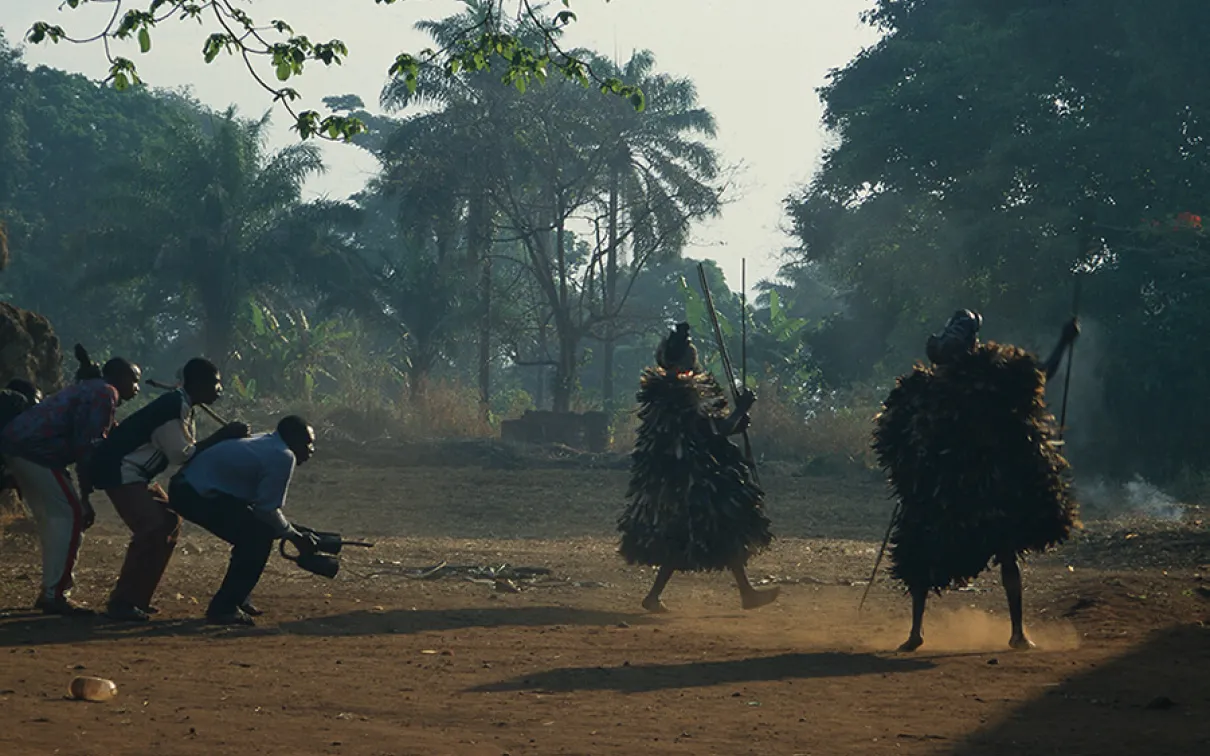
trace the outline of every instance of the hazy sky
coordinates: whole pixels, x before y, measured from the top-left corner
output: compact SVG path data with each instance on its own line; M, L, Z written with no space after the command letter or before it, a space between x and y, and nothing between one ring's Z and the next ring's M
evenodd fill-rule
M701 103L715 114L719 127L718 147L725 163L741 166L739 193L718 220L698 228L695 245L685 254L719 260L732 286L739 284L740 259L747 256L749 284L776 271L778 253L787 243L781 201L795 187L808 180L816 168L824 141L816 90L830 69L842 66L877 36L858 19L871 0L573 0L570 5L579 16L566 37L570 45L591 47L624 60L636 48L653 50L659 70L694 79ZM323 95L357 93L374 110L387 68L398 51L418 52L428 41L411 28L416 21L456 13L461 5L453 0L402 0L387 7L370 0L253 0L246 8L258 23L281 17L313 40L341 39L351 48L344 66L327 70L316 64L292 85L303 94L302 106L322 110ZM199 54L207 31L190 21L164 24L155 34L151 53L140 55L136 46L114 51L134 59L147 83L164 87L190 86L199 99L215 108L235 103L247 115L259 115L272 107L268 96L248 75L238 60L225 55L207 66ZM70 36L85 37L99 29L112 10L112 4L89 4L76 11L59 11L61 0L0 0L0 22L10 43L17 43L36 19L61 24ZM375 166L373 160L352 145L324 145L328 172L308 185L309 194L342 197L358 189ZM61 44L26 47L26 60L102 78L108 70L101 46ZM278 146L296 138L286 113L275 111L273 139ZM147 7L145 2L126 2L128 7Z

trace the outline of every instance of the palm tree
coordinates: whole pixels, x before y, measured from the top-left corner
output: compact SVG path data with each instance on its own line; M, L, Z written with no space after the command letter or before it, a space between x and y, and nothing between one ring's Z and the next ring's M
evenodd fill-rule
M336 206L304 205L299 200L304 179L324 170L316 147L299 143L274 153L266 152L265 137L268 115L258 120L241 119L231 107L221 114L211 114L197 122L178 125L150 147L124 178L124 188L105 200L122 209L109 215L116 223L91 239L103 248L92 264L99 279L139 281L153 300L184 309L200 322L205 354L222 366L233 354L237 320L250 296L260 287L289 280L292 259L312 252L325 236L315 230L329 210L339 210ZM104 254L106 245L116 253Z
M488 178L501 169L498 122L512 95L490 71L471 72L461 76L450 76L436 64L422 65L414 92L400 79L392 80L383 90L380 104L395 112L410 107L432 108L434 112L407 119L387 140L382 152L385 180L407 206L409 200L424 198L412 206L428 214L427 218L415 219L439 232L439 244L451 239L460 224L464 229L466 265L478 273L476 292L478 303L478 372L481 412L486 419L490 404L492 347L492 255L495 215ZM478 0L464 0L465 11L445 19L420 21L415 28L428 34L440 47L449 47L490 13L489 4Z
M678 256L686 242L691 221L719 215L720 195L714 184L719 175L718 154L702 140L716 137L714 115L699 105L693 81L655 73L655 57L649 50L637 51L621 67L606 59L596 56L591 64L604 75L639 85L647 99L646 111L639 113L622 101L606 100L599 105L608 111L602 123L602 149L608 152L603 202L607 221L607 241L603 293L603 396L607 411L612 408L615 392L613 359L618 318L626 297L617 291L623 250L630 248L630 274L635 275L649 260L659 261Z

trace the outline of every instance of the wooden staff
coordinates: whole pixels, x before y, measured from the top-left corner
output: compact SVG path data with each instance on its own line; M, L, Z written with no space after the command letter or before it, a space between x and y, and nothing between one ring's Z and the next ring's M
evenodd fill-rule
M746 258L742 258L741 261L741 376L741 387L746 390L747 386L746 378L747 374L746 343L747 322L748 316L746 305Z
M173 385L160 382L153 379L144 379L144 383L155 388L169 391L178 389L179 385ZM225 426L230 424L221 417L207 405L203 404L196 404L200 408L214 420L221 425Z
M868 594L876 578L877 572L883 557L894 526L898 519L901 508L901 501L897 501L892 513L892 517L885 534L875 561L873 569L862 596L859 606L859 613L863 608Z
M698 266L699 278L723 367L731 391L733 404L738 405L739 394L736 387L735 374L725 343L703 264L699 262ZM742 433L746 461L752 471L755 482L760 484L749 436L746 428Z
M1064 437L1066 426L1066 417L1071 376L1074 357L1074 350L1075 342L1073 341L1068 347L1067 363L1064 383L1064 387L1058 433L1060 442ZM1073 318L1078 318L1080 294L1082 278L1079 274L1075 272L1073 284Z

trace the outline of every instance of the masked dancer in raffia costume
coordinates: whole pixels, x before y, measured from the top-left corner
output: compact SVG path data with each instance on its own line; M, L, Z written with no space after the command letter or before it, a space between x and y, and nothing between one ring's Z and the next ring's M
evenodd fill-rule
M912 372L899 378L876 420L873 447L900 505L891 536L891 575L905 584L913 602L912 631L900 651L913 651L923 644L921 629L928 593L968 584L991 563L999 563L1009 606L1012 649L1032 648L1023 630L1021 575L1017 558L1028 552L1040 552L1067 539L1078 515L1054 421L1045 404L1044 390L1080 330L1074 318L1063 327L1060 341L1045 364L1017 346L978 342L982 316L964 309L950 318L943 331L929 337L926 350L931 366L916 365Z
M675 571L732 571L745 609L754 609L776 601L778 589L756 591L747 578L746 565L750 557L769 545L773 536L762 503L764 496L739 448L727 438L746 430L755 396L746 390L738 397L738 406L729 412L724 392L712 375L701 369L687 323L681 323L658 345L655 366L643 372L637 397L641 422L632 459L628 504L617 525L622 535L619 552L629 563L660 567L656 580L642 604L649 612L667 612L660 595Z

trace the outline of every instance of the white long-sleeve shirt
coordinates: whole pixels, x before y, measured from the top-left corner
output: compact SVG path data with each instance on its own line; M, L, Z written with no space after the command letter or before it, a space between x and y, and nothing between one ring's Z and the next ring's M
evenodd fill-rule
M163 395L118 424L98 446L93 454L92 473L95 487L106 489L128 484L149 482L172 466L181 466L191 458L195 450L195 430L192 404L187 394L179 389Z

